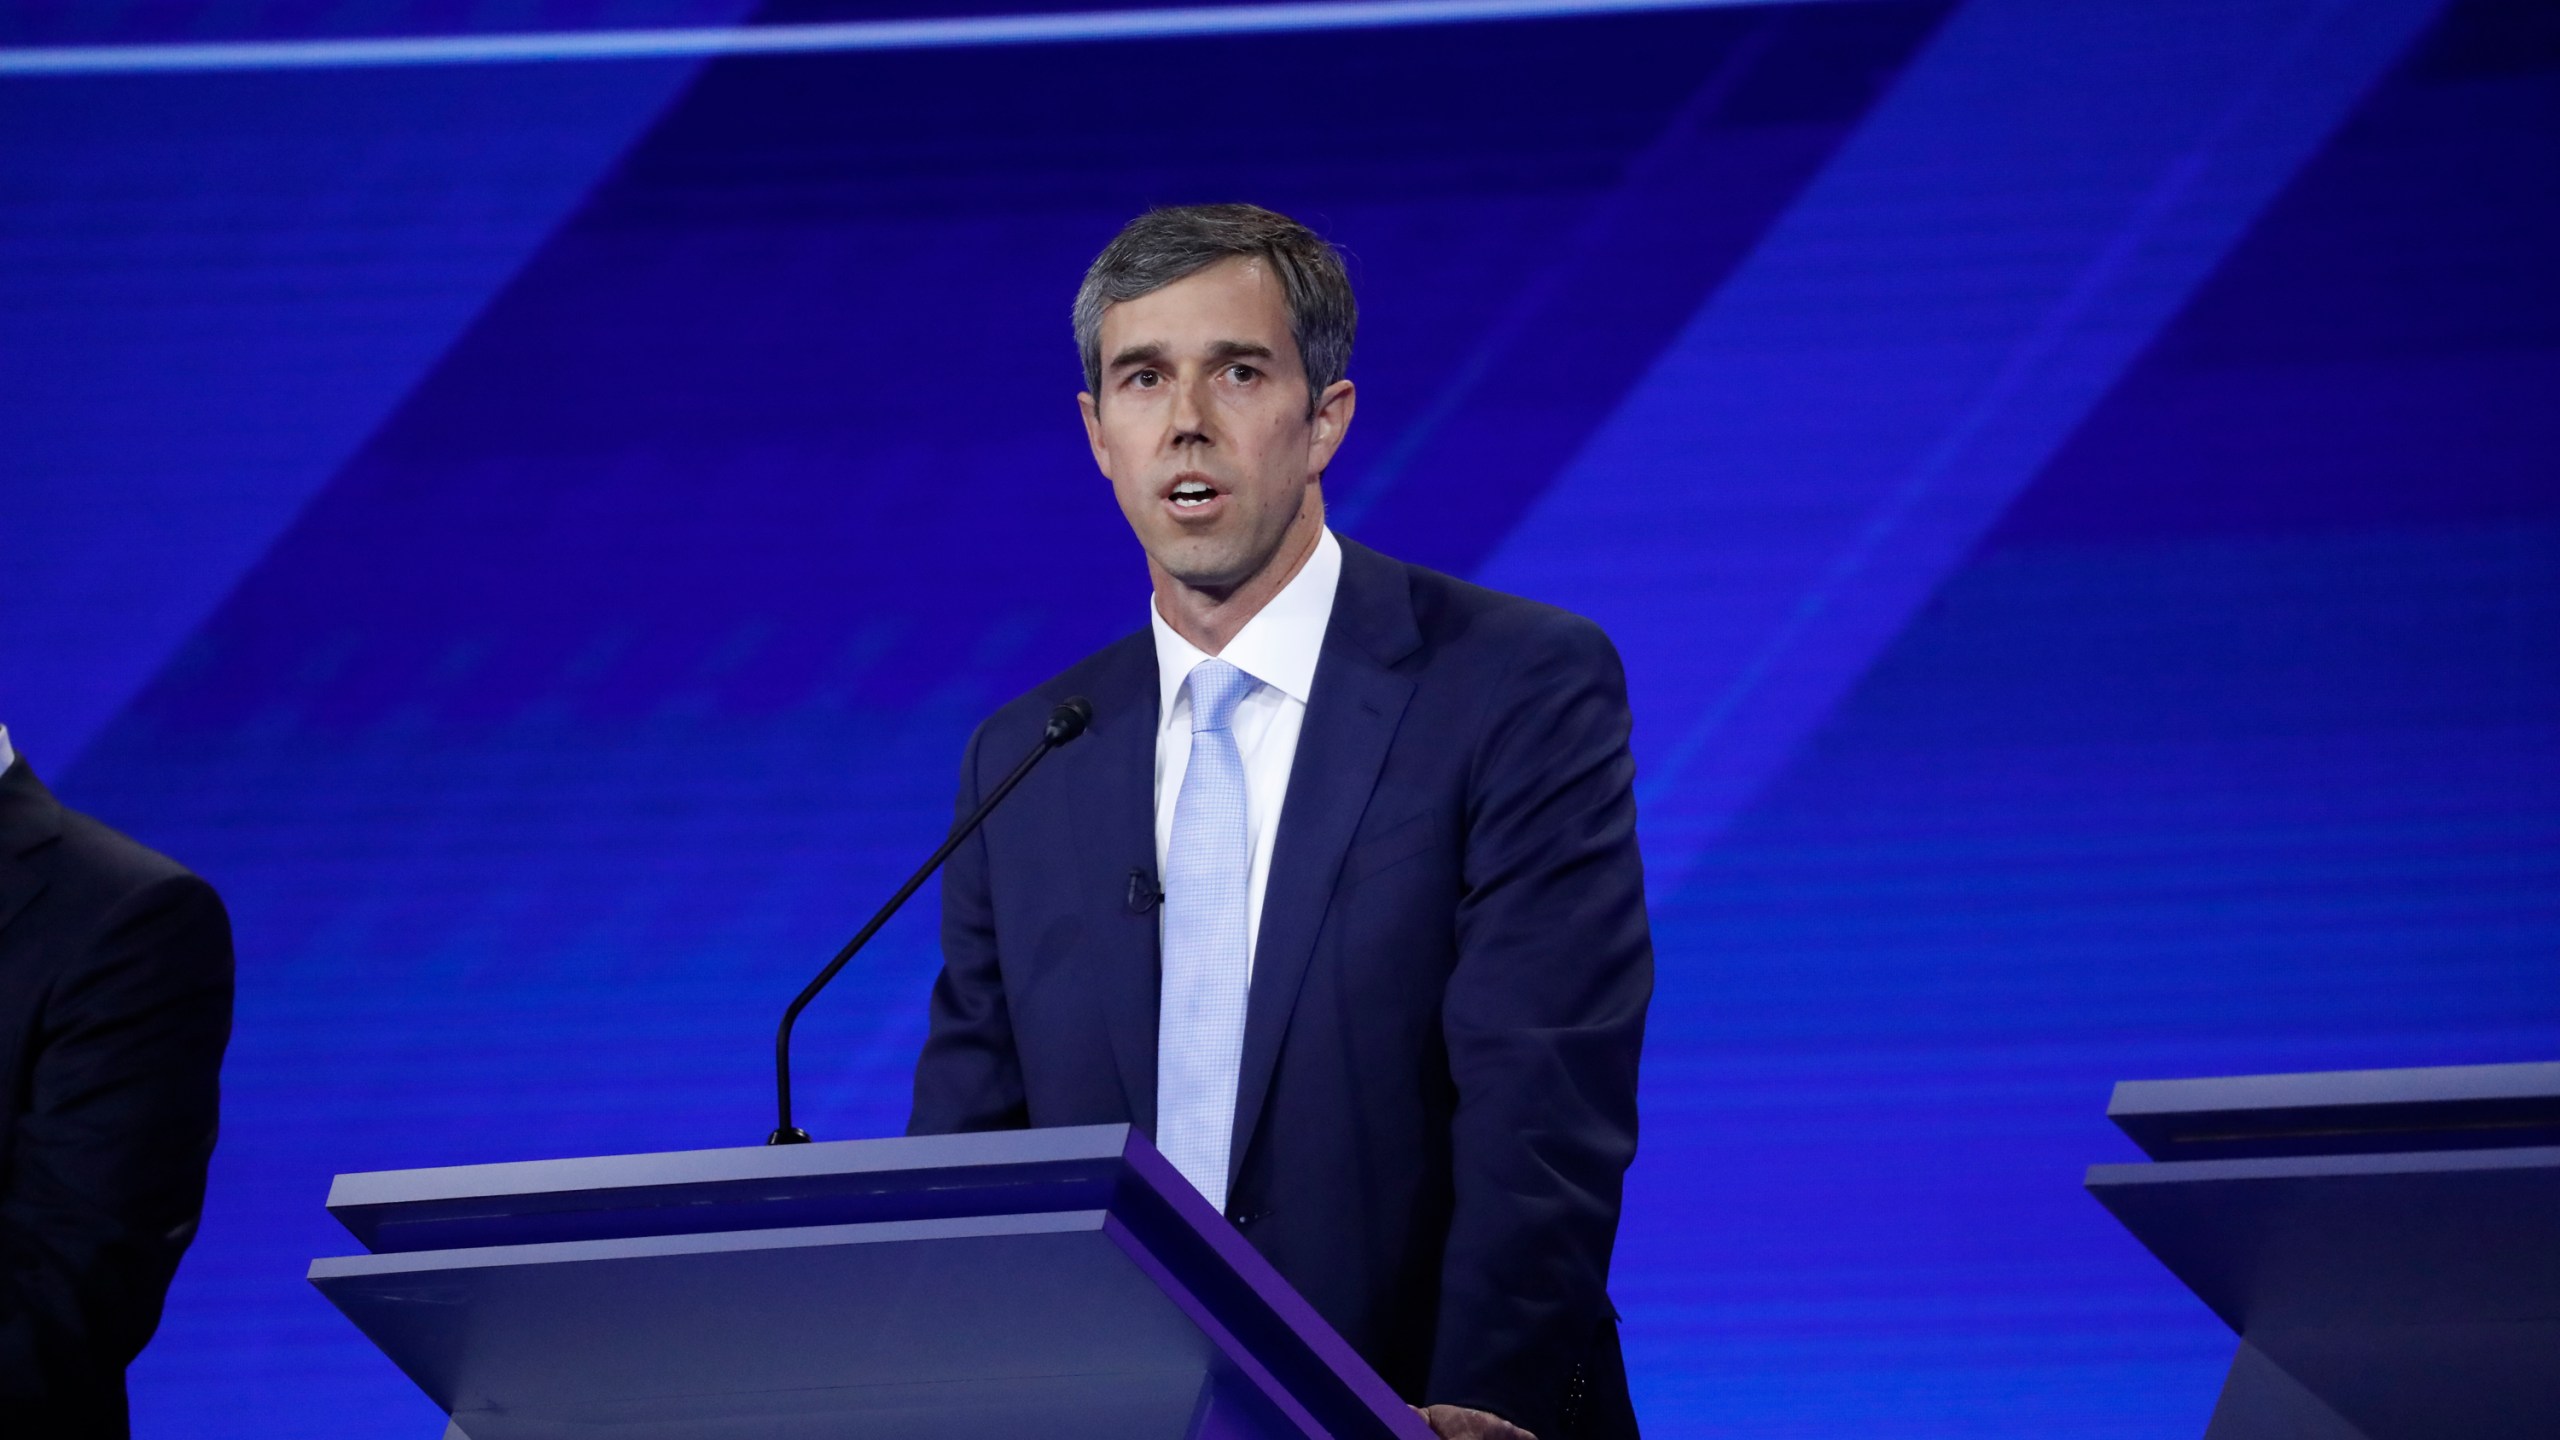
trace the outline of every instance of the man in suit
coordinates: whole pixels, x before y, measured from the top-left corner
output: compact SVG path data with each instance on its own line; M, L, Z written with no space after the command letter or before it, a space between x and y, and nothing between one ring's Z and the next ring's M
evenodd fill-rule
M177 864L55 801L0 729L0 1433L29 1440L87 1440L128 1435L125 1369L157 1328L165 1292L199 1221L216 1120L217 1074L232 1018L233 960L228 919L212 888Z
M1087 439L1146 555L1154 592L1151 621L988 718L967 747L958 803L967 810L1035 742L1051 706L1073 694L1092 700L1090 735L1052 758L952 857L944 882L944 947L909 1127L915 1133L1125 1122L1135 1124L1444 1437L1635 1435L1606 1278L1636 1126L1637 1063L1653 965L1636 842L1624 680L1614 649L1589 621L1386 558L1325 529L1321 479L1352 418L1353 297L1336 252L1294 221L1247 205L1157 210L1131 223L1096 260L1075 303Z

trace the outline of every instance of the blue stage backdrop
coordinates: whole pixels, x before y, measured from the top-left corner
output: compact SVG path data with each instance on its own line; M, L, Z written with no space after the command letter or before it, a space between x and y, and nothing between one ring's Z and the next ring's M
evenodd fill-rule
M426 1438L438 1417L299 1277L307 1257L352 1248L319 1207L335 1171L753 1143L767 1128L770 1030L781 1002L941 832L962 739L990 706L1144 618L1141 560L1080 446L1066 300L1090 253L1147 203L1245 197L1307 218L1349 250L1363 302L1361 420L1328 488L1341 529L1385 550L1594 614L1630 661L1660 976L1616 1289L1647 1427L1658 1436L2195 1436L2232 1342L2078 1187L2083 1164L2130 1154L2102 1117L2115 1078L2550 1058L2560 1040L2560 11L2528 0L1943 0L1695 5L1479 22L749 56L312 67L233 43L911 17L924 3L180 4L10 6L0 74L0 721L65 796L210 875L236 915L242 988L208 1218L133 1383L143 1435ZM823 1138L897 1130L934 956L929 896L850 971L800 1030L805 1117ZM93 56L82 73L31 73L35 53Z

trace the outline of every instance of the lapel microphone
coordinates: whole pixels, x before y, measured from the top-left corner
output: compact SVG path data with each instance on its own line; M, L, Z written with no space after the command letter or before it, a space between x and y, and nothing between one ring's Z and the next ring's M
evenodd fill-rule
M810 1134L792 1124L790 1045L796 1019L869 940L938 869L1048 753L1082 735L1093 720L1093 706L1081 695L1061 702L1050 713L1040 740L1004 780L953 828L923 864L790 1003L781 1020L776 1041L778 1124L767 1140L768 1145L810 1143Z
M1126 903L1129 914L1138 915L1150 914L1163 899L1163 892L1144 869L1132 868L1129 873Z

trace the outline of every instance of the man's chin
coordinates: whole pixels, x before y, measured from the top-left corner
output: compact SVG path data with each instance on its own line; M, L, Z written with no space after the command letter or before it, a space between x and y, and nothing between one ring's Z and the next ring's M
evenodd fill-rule
M1261 564L1252 557L1238 555L1236 546L1191 540L1162 545L1153 556L1157 569L1184 588L1218 596L1228 594L1258 573L1270 557L1261 557Z

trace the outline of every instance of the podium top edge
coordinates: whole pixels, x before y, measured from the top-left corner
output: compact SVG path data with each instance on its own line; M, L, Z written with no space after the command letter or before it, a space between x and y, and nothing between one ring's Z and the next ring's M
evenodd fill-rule
M2125 1081L2116 1084L2107 1111L2111 1117L2450 1102L2471 1100L2560 1098L2560 1061Z
M1115 1159L1125 1155L1132 1127L1114 1124L929 1136L904 1136L780 1146L759 1145L700 1150L534 1160L340 1174L333 1179L326 1206L333 1212L377 1206L693 1184Z
M2089 1165L2084 1176L2083 1187L2095 1192L2132 1188L2186 1185L2205 1182L2316 1180L2325 1181L2359 1177L2421 1176L2538 1171L2560 1172L2560 1145L2495 1149L2287 1156L2261 1156L2156 1162L2114 1162Z

